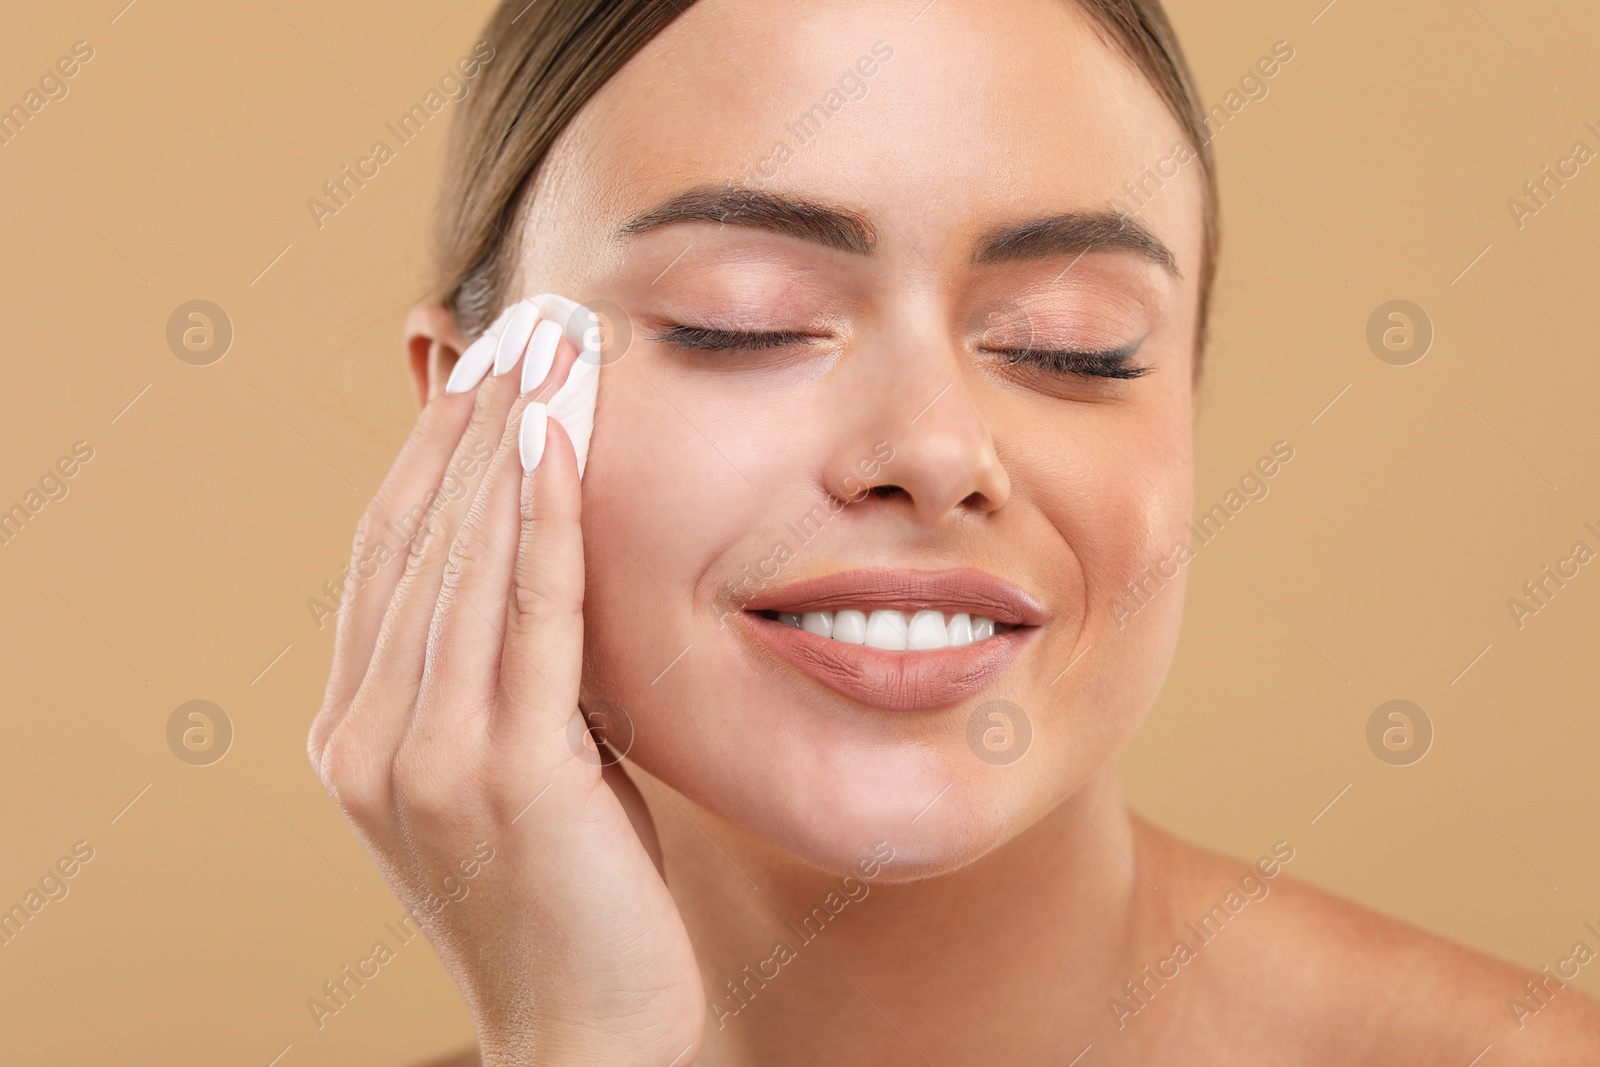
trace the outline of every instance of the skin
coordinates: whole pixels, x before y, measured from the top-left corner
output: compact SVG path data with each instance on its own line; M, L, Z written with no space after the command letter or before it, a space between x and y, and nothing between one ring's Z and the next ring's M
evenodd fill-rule
M387 566L345 603L330 692L312 730L311 757L402 898L414 907L475 1013L484 1063L912 1064L1065 1063L1092 1044L1089 1063L1468 1064L1574 1064L1600 1058L1600 1010L1570 986L1520 1028L1505 1006L1531 974L1322 894L1282 874L1179 843L1128 812L1110 762L1152 705L1172 658L1182 609L1181 577L1120 628L1107 607L1128 580L1183 541L1191 502L1194 345L1201 243L1199 168L1187 165L1137 217L1171 253L1173 270L1121 248L983 264L973 252L995 229L1064 212L1103 212L1142 165L1170 155L1182 134L1157 95L1069 3L941 0L912 22L900 4L702 0L635 57L575 118L537 178L521 240L530 268L518 296L551 290L625 311L634 341L605 371L583 485L564 432L553 422L543 463L523 477L515 453L515 374L454 397L441 389L463 341L443 307L414 309L406 343L424 415L370 511L355 552L456 467L465 490L439 510L405 566ZM832 496L850 501L781 567L775 585L858 567L979 567L1031 591L1046 613L1018 659L977 697L937 711L885 711L848 700L763 653L739 626L735 589L795 521ZM739 225L692 222L619 235L625 224L689 189L732 182L853 212L877 235L867 255ZM1119 382L1009 365L991 348L1033 345L1103 350L1135 342L1143 376ZM866 87L774 172L773 144L880 39L894 49ZM1008 699L1033 732L1025 757L1003 766L978 758L965 732L974 707ZM753 352L692 352L656 337L672 325L803 332L810 339ZM1135 1013L1118 1016L1109 1003L1183 939L1199 951ZM627 751L626 773L571 740L580 702ZM1185 930L1249 877L1248 901L1210 945ZM797 951L741 1008L724 984L768 963L780 938ZM812 942L787 925L847 888L853 898ZM436 909L446 877L470 878L470 892ZM882 441L894 456L867 475L859 462ZM467 877L460 863L485 844L494 857ZM545 398L576 355L565 344Z

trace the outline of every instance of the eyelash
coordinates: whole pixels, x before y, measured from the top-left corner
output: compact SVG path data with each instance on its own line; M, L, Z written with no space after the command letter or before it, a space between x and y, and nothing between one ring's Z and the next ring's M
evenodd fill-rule
M1118 349L1094 351L1051 349L1030 349L1026 350L990 349L991 353L1003 357L1009 365L1028 363L1052 373L1119 380L1132 380L1149 373L1151 367L1128 362L1142 344L1137 342Z
M703 327L674 325L657 332L655 340L688 349L707 351L759 350L780 347L795 343L812 343L814 337L795 331L734 331Z
M992 354L1003 357L1008 365L1027 363L1049 372L1064 375L1121 380L1131 380L1147 374L1151 368L1127 362L1140 346L1136 343L1119 349L1099 351L1035 349L1031 350L989 349ZM673 324L656 333L655 340L687 349L702 351L753 351L782 347L797 343L812 344L816 338L797 331L736 331Z

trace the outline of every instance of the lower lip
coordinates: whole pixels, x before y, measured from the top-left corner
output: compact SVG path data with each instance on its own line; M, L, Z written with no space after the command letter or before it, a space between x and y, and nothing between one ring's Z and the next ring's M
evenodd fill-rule
M835 641L749 611L739 613L745 627L751 635L801 673L838 694L874 708L898 711L930 710L948 707L982 691L1013 663L1036 627L1017 627L962 647L909 651L893 651Z

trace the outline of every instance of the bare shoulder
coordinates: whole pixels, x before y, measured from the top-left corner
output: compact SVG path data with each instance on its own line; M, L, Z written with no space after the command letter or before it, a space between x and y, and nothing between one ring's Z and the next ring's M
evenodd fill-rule
M1504 961L1311 886L1288 873L1295 850L1281 841L1254 861L1226 857L1189 845L1140 820L1142 849L1162 872L1163 921L1189 941L1195 957L1208 956L1200 998L1213 1013L1249 1005L1293 1028L1304 1042L1335 1063L1477 1064L1488 1067L1522 1064L1556 1067L1600 1064L1600 1004L1571 983L1592 961L1600 974L1600 937L1581 940L1537 970Z

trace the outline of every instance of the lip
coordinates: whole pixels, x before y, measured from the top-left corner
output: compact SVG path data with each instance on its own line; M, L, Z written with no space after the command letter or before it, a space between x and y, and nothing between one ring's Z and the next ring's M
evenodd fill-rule
M983 690L1014 662L1046 619L1045 611L1027 591L973 567L928 571L876 568L840 572L761 592L750 598L738 614L745 632L787 664L833 692L871 707L899 711L933 710L950 706ZM957 648L893 651L837 642L762 616L759 612L794 612L846 609L963 612L991 618L1009 628L985 640Z

